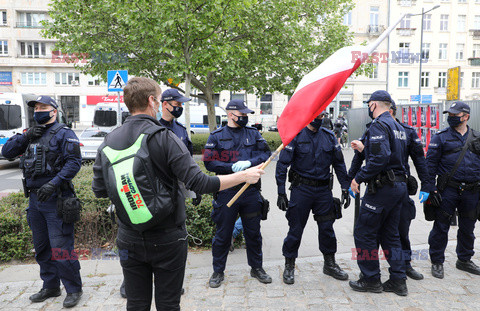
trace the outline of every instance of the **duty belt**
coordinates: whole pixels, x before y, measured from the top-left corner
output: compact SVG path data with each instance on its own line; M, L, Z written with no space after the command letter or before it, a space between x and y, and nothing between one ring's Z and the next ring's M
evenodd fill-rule
M451 180L449 181L448 181L447 185L456 189L460 191L476 191L474 192L480 191L480 182L476 182L470 183L454 181L455 180Z
M290 182L294 184L297 183L305 184L306 185L315 187L326 186L330 183L329 179L323 180L316 180L303 177L293 170L291 170L291 178Z

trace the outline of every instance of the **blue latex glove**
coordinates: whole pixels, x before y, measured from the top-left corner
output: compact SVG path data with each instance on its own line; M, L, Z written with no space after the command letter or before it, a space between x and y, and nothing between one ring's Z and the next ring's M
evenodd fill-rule
M355 198L356 195L351 188L350 186L348 190L350 194L353 198Z
M426 192L420 191L419 196L420 203L421 203L425 202L428 198L430 193L428 192Z
M249 161L238 161L232 165L232 171L234 172L238 172L248 168L251 166L251 162Z

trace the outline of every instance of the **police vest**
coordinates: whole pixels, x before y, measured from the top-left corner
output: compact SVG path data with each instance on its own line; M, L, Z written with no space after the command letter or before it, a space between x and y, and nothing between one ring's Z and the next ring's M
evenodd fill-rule
M157 132L165 130L167 128L157 126L153 126L148 128L138 136L133 144L127 148L122 150L116 150L110 147L104 142L99 148L101 159L103 175L109 197L115 206L116 212L119 219L123 223L136 230L142 232L157 225L174 212L176 208L176 191L177 180L175 179L172 186L165 185L161 179L156 176L154 171L147 144L150 137Z
M25 178L32 179L39 177L51 177L56 175L62 169L63 163L63 157L61 152L53 150L51 149L49 144L54 135L67 125L58 122L50 128L48 132L38 139L35 140L30 143L20 161L20 167L23 171Z

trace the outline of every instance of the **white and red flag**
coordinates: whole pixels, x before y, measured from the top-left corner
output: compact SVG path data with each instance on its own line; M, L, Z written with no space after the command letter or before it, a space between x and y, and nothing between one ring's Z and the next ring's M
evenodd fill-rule
M367 46L350 46L342 48L333 54L312 71L303 77L287 105L284 109L277 123L279 133L284 146L288 145L299 132L325 109L332 101L341 89L348 78L368 57L391 32L396 26L407 14L403 14L397 21L381 34L376 41Z

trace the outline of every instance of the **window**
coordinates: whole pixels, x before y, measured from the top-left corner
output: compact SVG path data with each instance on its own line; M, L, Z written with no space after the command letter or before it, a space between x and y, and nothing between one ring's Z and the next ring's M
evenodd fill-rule
M430 47L430 43L423 43L422 46L422 60L427 60L429 59Z
M398 75L398 87L408 87L408 77L409 73L407 72L399 72Z
M409 47L410 43L404 42L400 42L399 45L399 50L402 55L409 55Z
M378 26L379 14L379 7L375 6L371 6L373 7L370 7L370 25L373 26Z
M473 44L473 58L480 58L480 44Z
M21 75L21 84L24 85L46 85L46 72L22 72Z
M426 31L430 31L431 29L431 16L433 15L429 14L425 14L425 15L423 19L423 29Z
M448 17L450 17L446 14L442 14L440 18L440 30L443 31L448 31Z
M400 24L400 28L405 28L410 29L411 27L411 17L407 15L408 16L406 16L401 20Z
M400 0L400 6L410 6L412 5L412 1L410 0Z
M272 105L273 103L271 94L266 94L260 97L260 104L261 114L272 114Z
M475 29L479 30L480 28L480 15L475 15L474 20L474 29Z
M378 63L373 63L372 66L372 71L369 75L369 78L374 79L378 79Z
M17 27L33 27L35 28L42 27L40 21L45 20L45 14L41 13L34 13L20 12L18 16L19 23L18 21L17 23Z
M458 15L457 26L457 31L460 32L465 32L466 28L466 15Z
M0 55L8 55L8 41L4 40L6 41L0 41Z
M447 44L445 43L440 43L439 46L439 60L446 60L447 58Z
M41 56L45 57L46 55L46 47L45 43L41 42L20 42L20 54L22 57L37 58L41 57Z
M480 72L473 72L472 75L472 88L480 88Z
M467 0L458 0L458 3L467 3Z
M461 72L460 75L460 88L463 88L463 84L464 72Z
M66 117L67 121L70 122L79 121L79 96L60 96L60 102ZM115 115L115 122L114 126L116 123L116 112Z
M421 77L421 87L429 87L429 82L430 72L422 72Z
M343 24L343 25L350 26L352 25L352 13L351 11L349 12L348 13L344 15Z
M7 12L5 11L0 11L0 25L4 25L3 26L7 25Z
M79 73L55 73L55 84L58 85L78 85L79 81ZM72 82L75 81L77 82Z
M101 81L100 77L97 77L87 76L87 85L90 86L106 86L106 83L102 81Z
M446 87L447 77L447 72L439 72L438 77L438 87L440 88L444 88Z
M466 45L462 44L457 44L456 47L457 47L456 50L456 60L463 60L464 56L464 46Z

